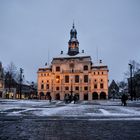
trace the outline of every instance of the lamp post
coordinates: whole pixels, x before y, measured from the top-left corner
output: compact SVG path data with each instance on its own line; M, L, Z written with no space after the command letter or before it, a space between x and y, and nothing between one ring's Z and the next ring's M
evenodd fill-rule
M131 64L129 64L130 68L130 83L129 81L130 85L130 90L131 102L133 99L133 89L131 88L133 88L132 75L132 71L133 65Z
M72 83L73 81L73 76L71 74L71 89L70 94L71 92L71 98L73 95L73 87Z
M19 92L20 90L20 100L22 97L22 84L23 78L22 73L23 75L23 70L24 69L20 68L20 87Z

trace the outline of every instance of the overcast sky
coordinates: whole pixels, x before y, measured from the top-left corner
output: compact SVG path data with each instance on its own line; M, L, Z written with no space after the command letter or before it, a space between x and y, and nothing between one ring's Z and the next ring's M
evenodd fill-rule
M97 47L98 49L98 57L103 60L103 63L107 64L109 68L109 77L110 81L113 79L120 81L124 79L124 72L128 70L128 64L129 60L135 60L140 63L140 0L0 0L0 58L5 68L11 61L17 66L18 70L20 67L24 69L24 73L26 80L32 81L36 81L37 77L37 71L39 67L44 67L46 62L51 61L53 57L59 55L61 50L67 53L68 42L70 37L70 30L72 27L73 19L78 33L77 35L80 45L79 44L80 52L83 48L87 54L91 55L94 64L97 60Z

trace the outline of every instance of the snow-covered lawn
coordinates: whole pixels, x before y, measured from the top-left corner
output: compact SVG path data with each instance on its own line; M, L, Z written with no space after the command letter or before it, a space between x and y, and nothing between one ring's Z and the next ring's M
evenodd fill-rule
M132 106L125 106L127 107L121 106L120 100L114 100L116 101L109 100L99 101L83 101L76 104L70 103L71 104L66 104L62 101L52 101L51 103L47 100L8 100L0 99L0 113L1 115L12 116L18 116L16 115L23 116L47 116L51 117L49 116L72 117L96 117L97 120L97 117L108 117L112 118L117 117L121 117L125 118L134 119L134 118L140 120L140 101L128 101L128 104L135 104ZM139 107L137 106L134 105L139 105Z

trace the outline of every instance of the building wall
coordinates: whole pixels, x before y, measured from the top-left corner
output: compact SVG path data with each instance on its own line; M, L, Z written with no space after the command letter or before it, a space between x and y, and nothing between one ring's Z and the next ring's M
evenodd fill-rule
M79 94L80 100L84 100L84 95L87 94L88 94L88 100L92 100L93 98L92 94L94 93L92 92L97 92L98 96L98 99L100 99L100 93L103 92L106 94L106 98L108 98L108 71L107 66L103 67L99 66L95 68L93 66L92 68L91 58L89 57L80 57L76 58L63 58L53 59L51 68L47 68L41 69L38 70L38 93L39 97L42 93L40 92L43 92L45 96L48 93L46 92L50 92L53 99L56 99L56 94L60 93L60 99L62 100L64 99L64 95L70 93L74 94L77 93ZM75 80L75 76L78 75L79 75L79 83L76 83ZM88 75L88 82L84 82L84 75ZM65 76L69 76L69 81L67 84L65 81ZM88 70L83 70L83 67L86 65L88 68ZM60 66L60 71L56 71L56 67ZM100 87L100 84L103 84L103 88ZM79 87L79 90L76 90L75 87ZM97 88L94 87L95 84L97 84ZM66 87L70 87L69 88L67 91ZM44 85L44 87L40 87L43 85ZM72 89L72 93L71 91Z

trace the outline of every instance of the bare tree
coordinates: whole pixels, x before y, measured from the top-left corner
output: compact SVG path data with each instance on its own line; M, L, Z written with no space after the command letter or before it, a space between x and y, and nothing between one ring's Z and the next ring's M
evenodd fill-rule
M130 60L129 63L130 64L132 65L133 75L134 76L136 72L140 69L140 63L139 63L134 60ZM127 79L130 75L130 68L128 68L128 69L124 74Z
M7 67L5 72L8 73L9 73L9 74L14 80L17 76L17 68L13 62L11 62Z

